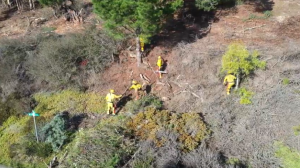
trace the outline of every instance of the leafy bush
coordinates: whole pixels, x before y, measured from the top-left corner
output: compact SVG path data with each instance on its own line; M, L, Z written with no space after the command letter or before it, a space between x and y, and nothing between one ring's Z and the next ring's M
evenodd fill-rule
M69 154L65 160L59 166L63 168L70 167L93 167L106 168L121 167L120 164L124 163L133 153L135 149L135 143L131 141L125 132L124 122L126 122L128 118L124 116L118 115L119 116L111 117L106 119L102 119L97 126L90 129L83 130L79 130L76 134L75 138L71 143L66 146L66 150Z
M97 112L99 113L106 112L106 103L104 98L99 95L95 93L89 92L86 93L78 91L72 90L62 90L64 91L53 93L38 93L34 95L35 100L39 103L38 104L34 110L42 114L43 114L44 117L48 118L52 116L54 114L63 111L67 111L71 113L80 113Z
M134 134L144 140L148 139L154 141L158 147L159 146L163 145L165 140L157 137L158 130L163 130L165 129L173 131L179 135L178 139L181 144L181 147L183 150L190 151L196 148L209 132L205 124L197 113L186 113L180 114L172 113L168 111L164 110L160 111L154 109L149 108L147 111L139 113L130 120L127 124L128 128L134 132Z
M222 5L236 1L234 0L196 0L195 2L195 6L199 9L201 9L205 11L210 11L216 9L217 6L221 4L224 4Z
M282 81L283 85L287 85L290 84L290 80L288 78L284 78Z
M31 130L32 126L29 121L30 118L28 117L19 118L15 116L11 116L6 120L0 128L0 157L0 163L4 163L8 165L9 164L13 162L18 162L18 156L16 152L12 151L12 146L16 144L18 144L22 142L24 136L28 134ZM11 154L15 153L15 155ZM13 159L16 158L15 160Z
M161 100L159 100L159 98L153 95L146 95L144 96L138 100L128 102L125 107L125 110L130 111L128 112L134 113L142 111L144 111L146 107L149 107L157 109L161 109L163 105Z
M276 142L275 145L277 148L275 155L277 157L281 159L283 166L283 167L290 168L299 168L300 166L300 155L299 151L294 150L289 148L289 147L285 145L281 142Z
M245 88L240 88L238 91L239 95L241 96L240 103L241 104L250 104L252 103L251 100L254 93L250 91Z
M222 72L226 72L226 71L237 75L237 81L236 83L238 88L241 76L246 76L253 72L258 68L264 69L266 65L266 61L260 61L259 58L259 52L257 51L252 52L254 53L250 53L243 44L236 42L234 42L229 45L228 49L224 55L222 57Z
M300 124L299 126L295 126L293 127L294 133L297 137L300 133Z
M268 10L264 12L264 18L266 19L272 16L273 14L271 13L273 12Z
M29 156L37 156L42 158L46 158L51 155L52 151L52 147L51 144L42 142L37 143L36 141L28 141L24 144L21 145L25 147L25 154Z
M66 132L68 120L68 115L64 113L63 113L56 115L51 122L45 125L42 129L41 133L44 140L46 142L51 144L53 151L58 151L62 146L65 142L68 137Z

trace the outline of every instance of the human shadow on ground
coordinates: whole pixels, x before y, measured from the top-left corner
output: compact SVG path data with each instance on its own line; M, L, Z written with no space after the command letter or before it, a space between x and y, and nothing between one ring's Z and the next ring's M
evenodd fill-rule
M124 107L127 103L128 102L132 100L131 96L133 95L131 94L127 94L129 95L124 96L118 101L116 105L117 109L116 110L116 114L118 114Z

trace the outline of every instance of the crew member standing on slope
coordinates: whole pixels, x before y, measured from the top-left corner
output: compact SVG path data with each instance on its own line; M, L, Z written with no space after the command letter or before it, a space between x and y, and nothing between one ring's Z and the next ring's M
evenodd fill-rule
M227 95L230 95L230 91L231 87L235 84L235 79L237 78L233 75L232 74L230 71L227 76L226 74L226 76L223 83L226 87L226 83L227 85Z
M115 115L115 110L114 103L115 99L117 99L123 96L121 95L116 95L114 94L114 90L112 89L111 88L110 93L107 94L105 100L106 98L107 104L107 114L110 114L110 110L112 110L112 114Z

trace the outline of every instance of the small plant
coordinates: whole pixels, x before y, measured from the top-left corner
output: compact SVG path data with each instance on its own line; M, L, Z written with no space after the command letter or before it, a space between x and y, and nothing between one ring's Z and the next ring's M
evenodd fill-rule
M240 103L241 104L250 104L252 103L251 100L254 93L250 91L245 88L240 88L238 91L239 95L241 96Z
M272 15L272 11L267 10L267 11L264 12L264 19L270 18Z
M290 168L299 168L300 166L300 155L299 151L294 150L290 148L281 142L275 142L275 146L277 149L275 153L275 156L281 159L283 166L283 167Z
M57 29L54 27L42 27L42 31L45 32L51 32Z
M282 81L283 85L289 85L290 84L290 80L288 78L284 78Z
M235 4L238 5L243 5L244 4L244 0L236 0Z
M294 133L296 136L300 135L300 125L298 126L294 126L293 129Z

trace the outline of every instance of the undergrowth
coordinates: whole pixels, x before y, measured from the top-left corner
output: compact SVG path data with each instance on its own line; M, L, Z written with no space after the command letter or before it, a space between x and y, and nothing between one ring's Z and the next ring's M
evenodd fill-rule
M106 111L106 103L104 99L104 98L97 94L92 92L88 92L86 93L78 91L72 90L64 90L60 92L50 93L39 93L34 95L35 100L39 103L35 109L36 112L43 114L44 117L49 117L53 116L53 114L63 111L67 111L71 113L83 113L92 112L101 113Z
M128 102L125 107L125 110L132 113L136 113L142 111L144 111L146 107L151 107L157 109L161 109L163 106L162 101L157 97L153 95L146 95L139 99L140 100L132 101Z
M238 90L238 94L239 94L241 98L240 99L240 104L246 104L244 105L251 104L252 102L251 100L254 93L250 91L245 88L241 88L239 89Z
M276 142L275 145L277 148L275 155L277 157L281 159L283 166L283 167L288 168L299 168L300 166L300 155L299 151L292 149L281 142Z
M164 145L165 139L161 139L157 137L158 131L166 129L174 132L179 135L178 140L181 144L181 149L184 151L190 151L196 148L201 142L210 132L201 118L198 113L186 113L180 114L174 113L164 110L160 111L152 108L149 108L144 112L139 113L132 118L127 124L128 128L133 131L135 135L143 140L153 140L158 147Z

